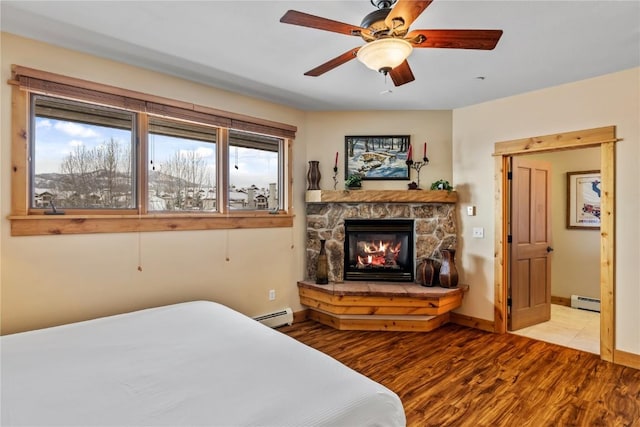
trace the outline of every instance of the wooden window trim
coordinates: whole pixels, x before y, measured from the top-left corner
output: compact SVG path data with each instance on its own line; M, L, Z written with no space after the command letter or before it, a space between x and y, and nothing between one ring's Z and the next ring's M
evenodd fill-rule
M113 233L159 231L174 231L231 229L272 228L293 227L293 215L281 211L276 214L254 213L203 215L169 214L137 215L69 215L49 216L39 215L17 216L11 216L11 236L24 236L70 234Z
M11 176L11 235L15 236L162 231L230 229L239 228L259 228L292 227L294 217L291 200L292 182L292 144L297 128L293 126L223 111L201 106L32 69L13 65L12 78L8 83L12 85ZM171 116L175 118L222 126L220 132L226 136L228 127L238 130L262 133L283 138L285 142L284 158L286 173L282 185L286 185L284 209L275 212L253 211L210 213L147 213L146 202L146 173L138 173L139 205L137 209L112 212L107 210L87 211L74 210L73 214L57 215L45 215L43 209L29 209L29 93L44 94L128 109L144 114L151 113ZM219 174L220 183L226 187L228 179L222 167ZM142 144L138 144L138 159L146 159ZM223 199L227 197L226 191L222 191ZM144 130L139 126L139 137Z
M29 68L17 65L12 65L12 78L9 83L28 92L63 97L140 112L151 113L223 127L275 136L294 140L297 127L281 123L224 111L208 107L93 82Z

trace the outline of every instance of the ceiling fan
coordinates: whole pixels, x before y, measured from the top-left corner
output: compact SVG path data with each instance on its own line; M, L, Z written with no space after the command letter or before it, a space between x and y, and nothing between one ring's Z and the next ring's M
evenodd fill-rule
M369 0L378 9L365 16L360 26L351 25L293 10L286 11L279 22L318 29L362 38L366 43L362 46L354 48L304 73L305 75L317 77L357 57L362 62L369 68L390 76L396 87L416 80L406 59L414 48L442 48L492 50L496 45L502 34L502 30L455 30L445 29L431 30L425 29L409 31L409 27L430 4L434 0Z

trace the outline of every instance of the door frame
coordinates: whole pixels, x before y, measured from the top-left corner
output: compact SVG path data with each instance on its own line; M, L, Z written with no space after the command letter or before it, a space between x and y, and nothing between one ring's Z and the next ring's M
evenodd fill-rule
M494 277L494 328L496 333L507 333L507 306L508 242L507 244L509 201L505 193L508 188L507 177L509 158L513 156L544 152L576 149L601 146L601 215L600 238L600 296L601 302L600 325L600 358L614 363L615 335L615 175L615 143L620 140L615 137L615 126L597 128L500 142L494 144L495 174L495 196Z

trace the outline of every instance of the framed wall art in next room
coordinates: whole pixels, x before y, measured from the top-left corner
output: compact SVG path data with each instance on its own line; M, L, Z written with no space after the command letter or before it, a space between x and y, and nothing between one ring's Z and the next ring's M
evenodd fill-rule
M600 223L601 177L599 169L589 171L567 172L567 228L584 229L600 229Z

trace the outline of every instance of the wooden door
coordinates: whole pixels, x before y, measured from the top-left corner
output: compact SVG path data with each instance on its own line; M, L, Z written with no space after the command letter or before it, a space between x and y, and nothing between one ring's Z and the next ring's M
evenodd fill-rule
M511 199L511 225L510 272L510 312L508 324L510 330L516 330L549 320L551 305L551 204L551 163L518 157L512 157Z

